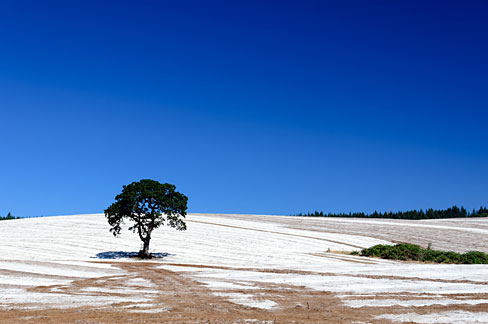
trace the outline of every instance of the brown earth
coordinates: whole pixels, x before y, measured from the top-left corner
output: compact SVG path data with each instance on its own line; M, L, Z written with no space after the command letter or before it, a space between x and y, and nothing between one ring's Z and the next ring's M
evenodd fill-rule
M155 288L159 293L153 296L151 301L137 306L129 302L107 305L61 309L50 308L40 303L41 309L13 309L0 311L0 323L77 323L84 324L107 323L210 323L216 324L271 323L390 323L390 321L374 319L377 314L400 314L414 311L420 314L435 313L451 310L462 310L476 312L488 310L488 305L482 304L472 306L465 304L461 305L414 307L370 307L352 308L344 306L339 298L328 292L315 291L302 287L271 284L260 284L256 289L234 290L225 290L226 293L252 294L260 298L274 301L278 305L270 310L248 307L233 303L222 297L215 296L206 286L190 279L182 274L158 268L159 262L136 262L106 262L127 271L127 275L108 276L100 278L77 280L68 285L34 287L30 290L48 293L80 294L84 289L92 287L103 288L135 288L126 284L128 280L135 277L147 279L155 284ZM457 299L471 298L488 299L485 294L448 296ZM374 297L400 299L405 298L405 294L398 293ZM121 296L120 290L113 294L108 290L94 293L103 296ZM408 296L408 299L428 297L427 296ZM36 305L31 303L19 306L31 307ZM263 271L258 269L245 269L255 271Z

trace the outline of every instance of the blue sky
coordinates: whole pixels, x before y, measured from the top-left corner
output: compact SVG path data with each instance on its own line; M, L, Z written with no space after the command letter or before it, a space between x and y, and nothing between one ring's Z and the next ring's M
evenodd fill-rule
M178 190L189 196L189 212L257 213L288 214L318 209L333 212L443 208L456 204L471 208L486 205L488 194L488 60L488 4L484 1L345 1L195 1L145 1L1 1L0 10L0 213L27 216L103 212L125 184L145 178L176 184Z

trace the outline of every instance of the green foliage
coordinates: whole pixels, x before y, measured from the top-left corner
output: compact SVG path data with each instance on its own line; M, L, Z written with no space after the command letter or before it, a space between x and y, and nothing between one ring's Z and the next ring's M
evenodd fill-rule
M450 251L441 251L429 249L425 249L417 245L405 243L394 245L376 245L367 249L363 249L360 253L361 256L376 257L387 259L409 261L414 261L440 263L471 264L488 264L488 254L477 251L473 251L462 254Z
M371 214L367 214L362 212L348 213L325 213L322 211L316 211L312 212L295 214L294 216L323 217L343 217L366 218L377 218L400 219L418 220L427 219L459 218L474 217L488 217L488 208L484 207L480 207L480 209L469 212L463 207L454 206L444 210L439 210L429 209L425 211L421 210L413 210L404 212L400 211L395 213L391 212L375 212Z
M141 255L148 257L148 249L152 231L162 225L167 225L181 231L186 229L186 225L182 218L186 217L187 204L188 198L175 190L176 186L166 183L162 184L156 181L148 179L144 179L138 182L135 182L123 187L122 192L115 197L116 202L109 206L105 211L105 215L111 227L110 230L114 236L119 235L125 219L130 221L129 231L137 232L144 245Z
M485 253L478 251L472 251L465 253L463 256L463 263L466 264L488 264L488 255Z

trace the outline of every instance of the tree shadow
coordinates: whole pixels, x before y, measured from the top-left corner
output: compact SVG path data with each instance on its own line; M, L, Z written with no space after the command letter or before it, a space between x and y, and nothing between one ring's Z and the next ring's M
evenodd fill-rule
M102 252L98 253L93 257L91 258L106 259L113 259L134 258L139 258L139 252L114 251L105 251L107 252ZM167 256L171 256L172 254L164 252L165 253L151 253L152 258L155 259L161 259Z

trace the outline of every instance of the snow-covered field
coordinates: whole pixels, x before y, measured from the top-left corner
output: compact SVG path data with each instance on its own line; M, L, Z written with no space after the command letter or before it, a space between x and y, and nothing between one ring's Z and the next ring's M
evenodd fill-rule
M269 315L270 321L285 309L297 308L304 313L315 310L311 323L324 311L324 322L337 309L344 313L357 314L350 318L343 314L341 323L403 323L488 323L488 265L446 265L406 263L352 256L342 253L374 245L403 241L425 245L430 242L435 248L462 251L474 249L488 252L488 219L413 221L312 218L280 216L188 214L186 232L179 232L169 228L155 230L151 244L152 251L167 256L148 262L112 257L139 250L140 242L136 234L124 230L119 238L113 238L103 214L35 218L0 222L0 323L4 312L56 309L89 308L119 310L146 316L160 316L181 310L175 303L184 282L195 283L187 290L218 311L230 305ZM334 309L328 309L327 303L334 303Z

